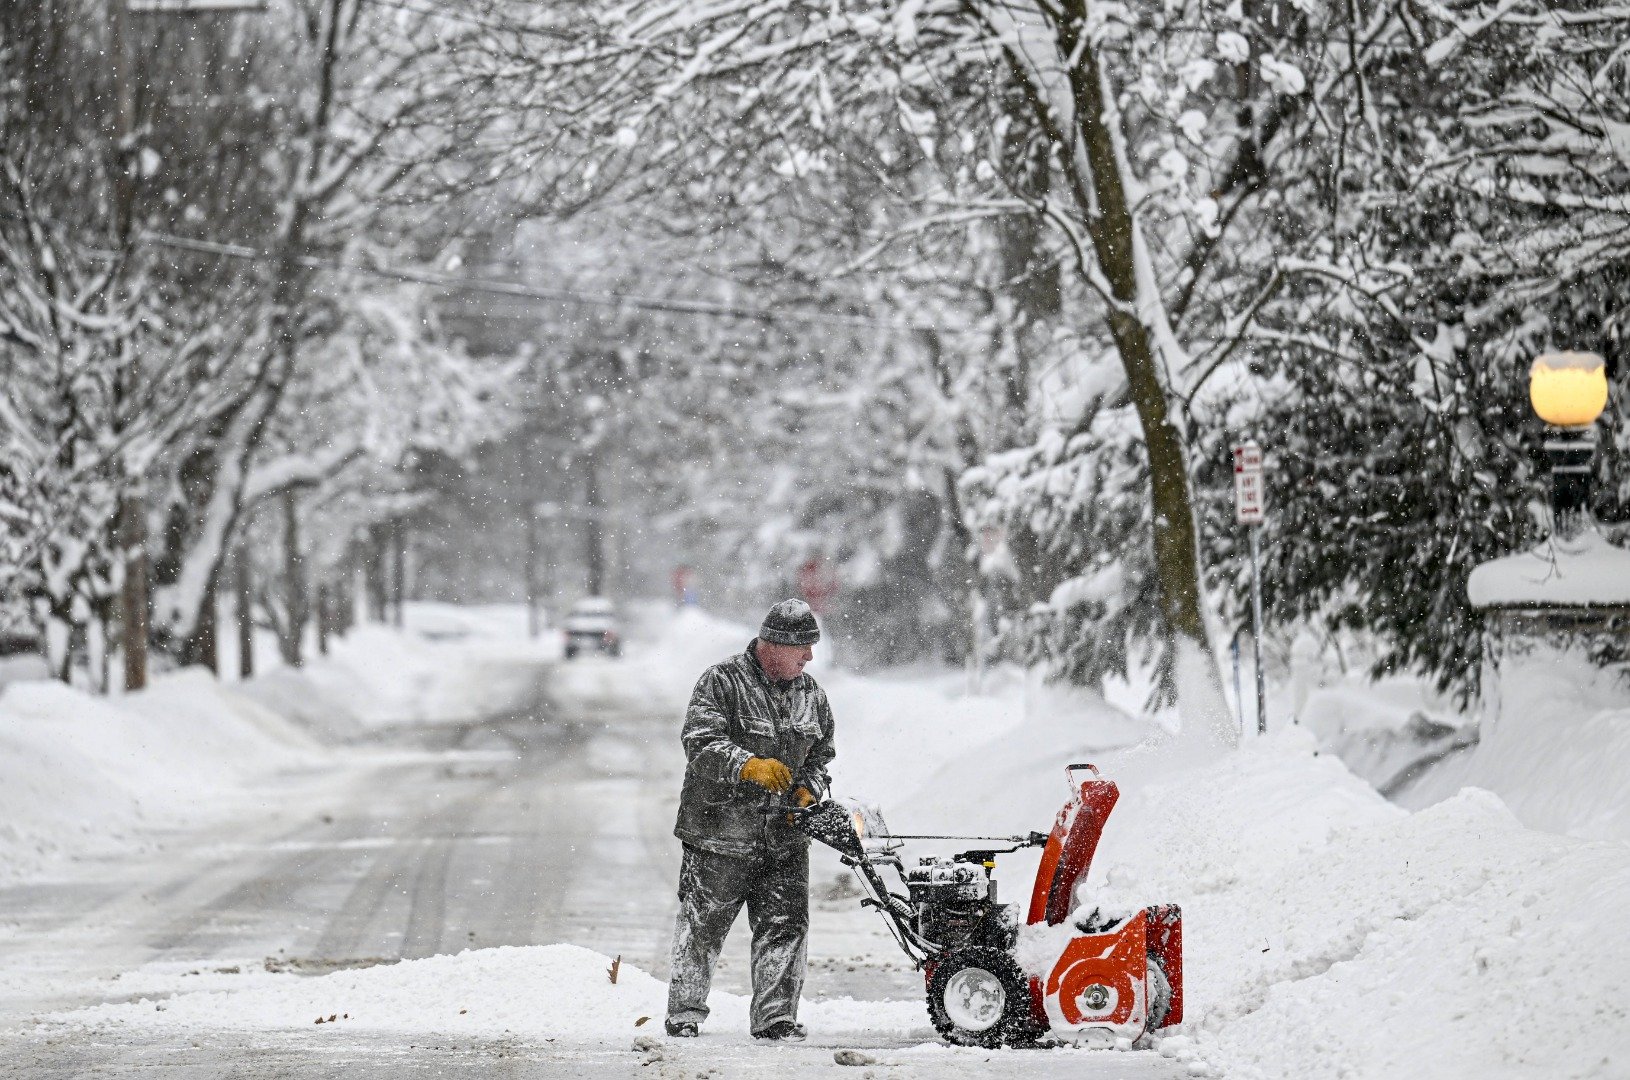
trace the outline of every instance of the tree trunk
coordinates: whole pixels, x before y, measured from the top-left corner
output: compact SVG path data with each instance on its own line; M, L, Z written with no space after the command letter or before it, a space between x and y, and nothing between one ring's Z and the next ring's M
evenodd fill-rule
M349 554L343 561L344 570L339 587L338 606L336 628L341 637L357 625L358 620L356 599L358 591L358 580L362 573L360 550L353 544Z
M240 680L248 680L254 676L254 630L252 586L248 549L240 547L233 562L234 566L233 585L235 619L238 655L238 673Z
M979 637L974 626L980 584L977 578L977 555L974 550L971 516L963 503L959 486L961 476L981 461L984 451L967 409L959 410L955 426L955 460L944 471L943 513L939 524L949 535L958 568L966 571L966 588L951 588L946 594L957 603L957 622L965 631L960 649L952 645L957 654L945 658L951 662L973 659L979 646ZM941 396L948 405L953 402L957 390L956 381L947 361L940 332L926 327L919 335L928 369Z
M71 682L72 654L72 624L54 612L43 619L43 652L50 677L66 684Z
M185 456L178 470L179 496L164 515L164 542L152 569L152 579L159 587L161 599L166 591L175 592L189 570L196 533L200 528L200 507L207 516L218 485L223 449L220 441L232 424L227 420L220 420L201 446ZM215 609L223 560L212 553L203 576L203 587L197 591L197 611L174 610L161 613L159 627L164 648L184 666L199 663L217 671L217 617ZM221 537L231 534L229 526L222 524Z
M1111 334L1126 373L1149 457L1153 548L1162 617L1170 645L1169 685L1175 691L1186 737L1204 736L1228 746L1237 740L1235 725L1230 721L1202 607L1197 530L1190 494L1184 442L1172 416L1152 321L1165 319L1161 298L1145 294L1156 286L1140 274L1140 262L1147 258L1128 196L1118 138L1119 113L1107 96L1095 49L1077 36L1087 28L1085 0L1068 0L1060 43L1062 55L1079 57L1068 72L1078 132L1060 133L1065 146L1083 146L1086 170L1070 164L1076 204L1082 211L1096 264L1109 284L1114 300L1109 316ZM1052 123L1044 101L1038 97L1041 124Z
M402 521L399 519L392 523L389 535L391 547L391 589L392 625L398 629L404 626L404 612L403 607L406 589L406 529Z
M300 529L297 494L292 489L283 492L280 498L282 514L283 579L285 619L280 623L279 644L282 659L292 667L300 667L303 662L303 632L309 617L309 609L303 561L300 546Z
M382 623L386 621L386 610L388 590L385 572L385 525L374 525L368 529L360 555L361 559L367 621Z
M111 604L98 604L98 609L82 627L86 667L91 692L105 696L110 690L111 679L109 649L111 612Z
M127 491L122 500L118 522L118 547L125 562L125 574L120 596L120 641L123 657L124 687L126 691L142 690L147 684L149 618L149 587L146 539L145 504L138 491Z
M1014 307L1014 319L1003 329L1010 335L1012 362L1003 368L1002 381L1004 412L994 450L1006 450L1017 444L1029 411L1033 365L1062 309L1061 264L1052 257L1045 239L1048 224L1036 214L1013 214L998 219L998 254L1006 291ZM1052 177L1049 148L1046 139L1038 138L1034 118L1024 116L1022 94L1009 93L1007 111L1012 119L1002 145L1002 173L1015 193L1036 205L1045 202L1050 194Z
M331 618L329 589L326 583L319 583L316 592L316 624L318 653L323 656L327 656L329 651L329 638L331 627Z
M192 632L181 641L177 656L183 666L201 665L214 673L219 673L217 633L218 629L218 597L219 571L211 574L203 591L203 596Z
M528 633L530 638L537 638L541 631L539 583L538 576L538 552L539 525L535 506L529 505L527 510L525 544L523 555L524 580L528 613Z

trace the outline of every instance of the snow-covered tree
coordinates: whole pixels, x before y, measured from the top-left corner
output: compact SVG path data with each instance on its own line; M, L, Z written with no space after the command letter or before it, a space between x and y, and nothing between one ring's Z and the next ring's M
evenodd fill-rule
M74 650L86 652L89 672L99 683L105 676L106 632L124 561L114 523L129 495L166 449L206 420L220 404L214 373L237 336L221 317L234 300L234 279L222 277L211 292L177 304L178 282L168 266L132 245L125 200L132 185L159 168L153 156L108 141L101 129L109 86L104 69L89 60L102 46L65 10L7 12L7 48L0 51L0 302L0 436L10 504L7 600L30 609L54 673L66 679Z
M1085 372L1110 407L1126 409L1136 422L1146 476L1144 523L1156 588L1132 596L1157 601L1159 617L1144 623L1164 645L1162 660L1195 730L1228 737L1206 620L1189 474L1190 402L1247 324L1272 266L1257 260L1255 272L1218 275L1219 266L1247 267L1254 238L1237 234L1264 185L1263 154L1310 87L1296 54L1318 40L1325 24L1306 12L1221 7L951 2L898 5L863 1L827 5L633 3L609 7L598 16L598 34L559 51L540 49L535 86L549 85L586 146L597 136L608 149L593 163L595 182L630 187L648 175L682 191L701 189L761 229L800 192L817 208L843 216L858 240L843 252L847 265L887 266L887 255L918 239L976 223L1018 218L1045 227L1049 250L1070 273L1077 325L1095 324L1085 354L1114 369L1110 381ZM1094 421L1086 408L1057 422L1065 438Z
M1466 602L1465 579L1478 562L1530 543L1545 533L1539 428L1526 401L1526 369L1535 354L1555 348L1590 348L1622 360L1629 258L1625 199L1630 189L1630 75L1625 66L1622 7L1515 3L1496 6L1379 4L1350 11L1335 43L1322 109L1295 151L1307 157L1301 174L1326 177L1285 206L1275 225L1305 238L1247 342L1257 385L1229 379L1226 407L1265 434L1272 462L1267 585L1278 613L1360 635L1378 672L1414 669L1462 692L1474 691L1483 651L1481 620ZM1625 488L1603 487L1599 512L1621 518ZM1610 443L1625 439L1621 413L1605 418ZM1227 433L1217 432L1209 458L1220 467ZM1218 530L1219 554L1228 553L1229 535Z
M105 624L126 554L114 525L154 503L154 632L181 662L213 662L215 596L222 566L246 509L280 491L318 483L348 453L320 454L288 437L300 414L355 372L323 352L350 338L373 350L387 321L397 343L368 358L413 405L410 428L385 436L379 430L404 413L371 405L375 443L416 439L456 392L456 355L411 311L423 294L369 277L373 260L411 257L436 244L434 219L395 213L394 197L441 164L457 147L446 129L423 124L445 95L435 72L459 25L431 13L380 12L347 0L286 0L260 17L99 20L76 5L6 10L0 62L0 369L5 379L6 544L26 556L9 576L7 599L38 597L25 605L47 621L54 669L66 673L65 641L88 641L86 628ZM128 63L99 63L112 49ZM405 307L382 318L387 298ZM367 391L347 390L366 409Z
M347 294L344 317L329 335L307 341L301 350L299 371L266 433L259 457L276 465L257 470L245 495L246 516L263 518L256 536L273 543L255 543L256 578L263 583L261 610L277 634L284 661L297 666L304 658L303 639L315 612L314 596L319 584L343 585L358 536L374 525L408 518L432 497L415 474L426 453L458 460L480 444L504 437L515 422L510 400L520 366L500 360L473 360L441 332L426 288L417 285L372 283Z
M215 598L233 534L247 506L262 496L268 482L305 483L311 458L272 456L265 440L301 370L301 350L333 321L351 317L342 305L325 302L333 280L324 276L323 263L349 257L364 262L397 246L390 202L417 178L435 170L455 149L449 132L421 124L446 94L439 78L442 50L461 24L427 12L384 11L352 0L286 0L242 48L260 80L255 89L274 103L263 114L254 160L266 174L256 192L267 200L268 213L255 222L235 222L257 255L262 291L249 316L263 330L264 344L248 365L233 404L180 461L156 573L155 629L183 662L213 663Z

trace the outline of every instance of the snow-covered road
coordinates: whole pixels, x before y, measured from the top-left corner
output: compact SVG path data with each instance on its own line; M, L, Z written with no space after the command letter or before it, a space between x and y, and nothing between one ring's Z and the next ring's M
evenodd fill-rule
M474 1075L498 1068L511 1075L746 1075L771 1066L781 1073L831 1072L836 1049L857 1048L891 1076L984 1075L1159 1077L1183 1075L1177 1064L1152 1053L964 1051L938 1046L922 1012L920 984L871 915L835 886L837 864L817 861L808 1016L813 1040L797 1049L755 1046L727 1006L697 1044L634 1043L654 1030L630 1014L624 1033L526 1030L525 1018L555 1008L525 978L544 957L497 947L568 943L623 960L630 995L648 993L644 971L663 978L679 852L670 832L681 764L671 714L639 703L615 662L594 660L561 666L540 665L530 693L497 715L474 720L386 727L342 764L279 777L272 811L164 840L159 853L73 863L54 878L0 890L1 1071L8 1075L359 1076ZM365 1024L314 1025L336 981L298 976L356 977L343 1001L371 1003ZM746 992L746 925L740 925L719 967L719 990ZM584 983L607 985L596 966Z

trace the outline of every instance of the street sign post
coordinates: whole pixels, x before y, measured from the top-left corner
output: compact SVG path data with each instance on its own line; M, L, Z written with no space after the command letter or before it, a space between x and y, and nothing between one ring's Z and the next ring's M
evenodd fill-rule
M1246 527L1249 537L1251 580L1251 597L1257 724L1259 735L1266 733L1265 684L1261 660L1262 613L1259 560L1259 528L1265 517L1265 497L1262 450L1253 440L1233 448L1236 523Z

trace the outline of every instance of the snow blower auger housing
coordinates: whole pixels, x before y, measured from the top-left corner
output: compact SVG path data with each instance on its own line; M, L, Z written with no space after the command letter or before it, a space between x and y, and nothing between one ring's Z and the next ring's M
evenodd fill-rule
M1030 1044L1042 1040L1073 1044L1121 1045L1182 1021L1181 913L1176 905L1151 906L1130 912L1070 911L1076 887L1086 874L1119 789L1089 764L1067 767L1071 795L1049 832L1007 837L891 836L876 810L846 801L825 801L792 813L800 828L814 839L835 849L858 876L865 894L861 904L879 909L899 944L925 974L929 1014L937 1030L951 1043L992 1047ZM995 856L1035 845L1044 849L1022 928L1017 905L996 902ZM968 840L988 844L946 858L925 857L908 867L896 853L909 840ZM893 867L906 894L889 891L879 868Z

